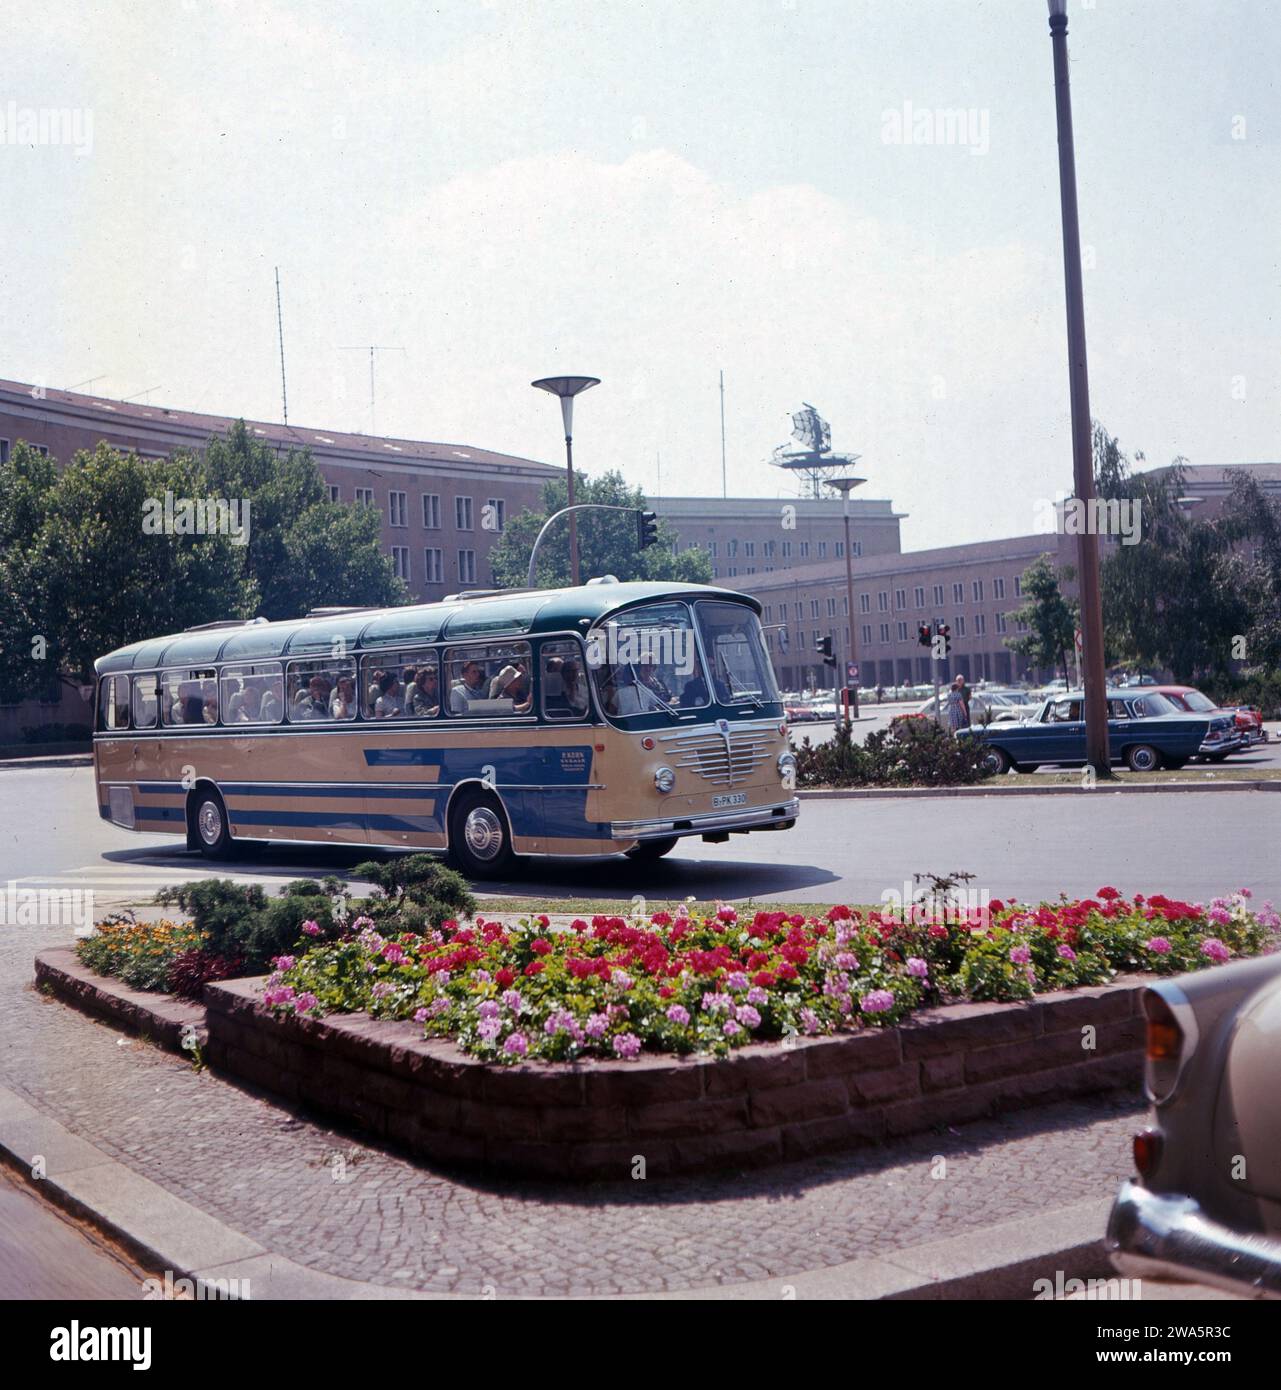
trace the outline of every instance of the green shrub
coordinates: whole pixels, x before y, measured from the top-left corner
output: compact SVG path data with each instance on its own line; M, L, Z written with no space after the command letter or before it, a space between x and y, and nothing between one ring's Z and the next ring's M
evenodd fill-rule
M214 956L242 960L247 974L265 969L276 955L286 952L300 940L303 922L316 921L324 937L335 935L335 903L312 879L286 883L279 897L270 900L259 885L242 886L225 879L208 879L163 890L157 896L158 903L178 905L187 913L205 950Z
M362 863L354 869L353 874L374 884L374 893L358 905L361 912L381 924L395 925L396 929L420 933L439 927L444 921L472 917L476 909L476 901L465 879L431 855L420 854Z
M932 720L920 718L899 718L885 728L871 733L861 746L854 741L849 726L842 724L829 742L813 747L806 737L796 751L798 787L901 786L947 786L976 784L993 774L982 766L982 739L959 740Z

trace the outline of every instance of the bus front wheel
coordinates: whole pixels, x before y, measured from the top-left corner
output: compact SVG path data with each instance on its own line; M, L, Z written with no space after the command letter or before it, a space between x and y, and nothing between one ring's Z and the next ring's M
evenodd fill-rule
M678 841L678 836L660 839L643 841L639 842L629 850L625 852L625 856L634 862L645 863L655 862L670 852L676 845Z
M499 877L513 866L516 860L507 821L499 802L492 794L478 790L468 790L459 796L451 815L450 852L461 871L470 878L482 879Z
M204 856L209 859L222 860L230 855L232 844L225 807L221 797L214 791L199 793L192 808L192 820L195 841Z

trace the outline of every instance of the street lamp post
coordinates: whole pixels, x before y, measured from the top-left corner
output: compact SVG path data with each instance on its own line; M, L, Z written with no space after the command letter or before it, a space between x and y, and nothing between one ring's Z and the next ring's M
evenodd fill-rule
M573 400L576 395L600 383L599 378L587 377L564 376L535 380L531 385L560 397L565 436L567 463L567 506L572 509L575 504L575 486L572 457L572 436ZM576 512L570 510L569 517L570 570L572 586L577 586L579 582L579 565Z
M1095 514L1092 440L1071 102L1067 46L1067 0L1048 0L1055 84L1069 360L1071 422L1075 492L1088 519ZM1111 777L1107 718L1098 537L1088 523L1078 534L1078 559L1087 761L1098 777Z
M843 502L844 536L847 587L848 631L849 636L848 645L846 681L848 689L852 684L851 697L852 718L859 717L858 692L858 679L849 680L849 667L857 663L857 651L854 594L852 574L852 552L850 522L850 491L867 480L861 478L848 476L826 480L826 486L841 492Z

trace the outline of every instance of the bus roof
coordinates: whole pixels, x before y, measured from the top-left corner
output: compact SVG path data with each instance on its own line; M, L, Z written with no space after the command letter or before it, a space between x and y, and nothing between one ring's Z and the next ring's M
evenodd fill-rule
M369 609L275 622L249 620L242 624L197 629L134 643L99 658L94 665L98 675L176 665L197 666L218 662L266 660L331 653L355 648L402 647L439 641L469 641L581 630L616 610L654 599L721 598L746 604L759 615L762 604L753 596L711 586L639 581L598 583L559 589L502 592L471 598L464 596L441 602L380 609Z

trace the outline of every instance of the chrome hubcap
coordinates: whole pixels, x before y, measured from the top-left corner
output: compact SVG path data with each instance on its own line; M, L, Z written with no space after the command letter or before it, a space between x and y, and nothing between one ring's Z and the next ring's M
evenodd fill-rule
M488 861L497 857L503 846L503 826L498 814L489 806L477 806L470 811L464 824L464 838L469 851L478 859Z
M1150 752L1146 750L1139 750L1135 755L1133 760L1137 768L1144 770L1150 769L1154 764L1155 760Z
M205 801L201 806L198 813L197 821L199 833L203 842L211 847L216 845L222 836L222 818L217 805L211 801Z

